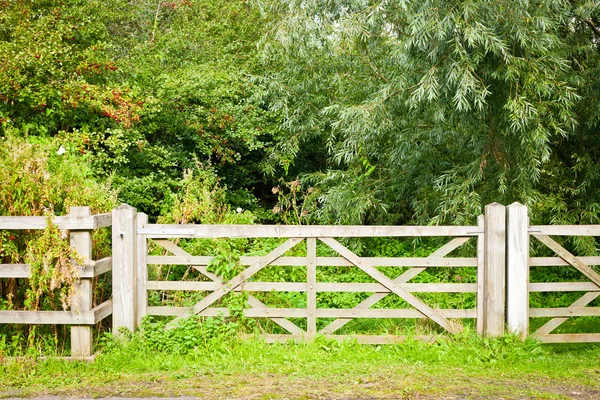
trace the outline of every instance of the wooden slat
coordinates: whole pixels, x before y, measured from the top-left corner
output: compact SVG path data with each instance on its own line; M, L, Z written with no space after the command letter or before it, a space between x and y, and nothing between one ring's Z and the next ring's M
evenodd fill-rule
M112 300L110 299L93 308L91 311L94 315L94 320L96 324L112 314Z
M29 278L30 274L30 264L0 264L0 278Z
M97 261L88 263L83 269L78 269L79 277L90 279L109 271L112 269L112 257L108 257ZM0 264L0 278L29 278L30 274L30 264Z
M530 317L570 317L593 316L600 316L600 307L569 307L567 308L530 308Z
M317 300L316 296L317 292L316 269L316 238L307 238L307 255L306 259L307 267L307 280L306 284L307 302L307 327L306 331L308 339L313 339L317 332Z
M106 227L110 227L112 224L112 213L107 213L103 214L98 214L93 216L94 222L94 228L97 229Z
M408 283L399 285L409 292L436 293L461 293L476 292L476 284L472 283ZM387 294L392 293L384 286L377 283L328 283L320 282L316 284L316 292L352 292L375 293L383 293ZM182 290L213 291L220 287L220 283L214 282L176 281L148 281L147 290ZM295 282L248 282L244 284L243 290L250 292L302 292L306 291L306 284ZM235 289L236 292L243 291L241 287Z
M563 259L559 257L530 257L529 266L543 266L547 267L554 266L566 266L571 265ZM581 261L587 265L600 265L600 257L594 256L585 256L583 257L576 257Z
M476 307L477 308L476 329L477 334L483 336L484 330L485 308L485 294L484 290L485 274L485 215L479 215L477 220L478 222L478 229L480 232L477 239L477 276L476 280L477 284Z
M225 295L233 290L273 261L302 241L300 238L291 238L282 244L265 256L261 258L261 260L248 268L227 282L222 284L220 288L214 291L199 302L194 305L192 312L197 314L211 305ZM167 328L174 326L181 317L177 317L167 325Z
M33 324L31 325L44 324L71 325L91 325L95 324L94 312L90 311L82 312L79 313L71 311L6 311L2 310L0 313L0 320L4 324Z
M535 334L548 334L550 333L562 324L569 318L554 318L546 323L535 332ZM590 303L600 295L600 292L593 293L587 293L578 299L568 307L568 309L575 308L584 307Z
M506 235L506 322L509 333L518 334L524 341L529 330L529 318L528 314L529 306L529 293L528 289L529 277L529 235L528 230L529 220L527 207L517 202L509 205L506 209L507 216Z
M600 236L600 225L537 225L530 227L530 232L533 234L549 235L558 236L564 235L565 236Z
M423 318L423 314L417 310L413 309L319 309L316 309L316 317L321 318L360 318L371 319L394 318L405 318L416 319ZM307 309L301 308L253 308L244 310L244 316L251 318L271 318L275 317L284 318L307 318L308 314ZM186 307L166 307L148 307L148 315L179 316L190 312L192 308ZM475 318L476 314L475 309L440 309L438 312L448 318ZM221 316L225 317L230 316L230 312L227 308L209 307L198 313L199 316Z
M136 308L136 326L140 327L143 319L146 315L147 303L147 285L148 275L147 256L148 250L147 239L142 235L136 235L136 264L137 272L136 299L137 303ZM148 216L144 213L138 213L137 218L137 230L142 229L148 224Z
M580 333L578 334L544 334L534 335L533 337L537 339L543 343L585 343L600 342L600 333Z
M403 343L409 340L416 340L430 342L435 341L438 336L432 335L418 335L412 336L390 335L327 335L326 338L336 340L341 342L346 341L355 341L360 344L386 344ZM285 343L289 341L303 342L307 340L305 335L268 334L262 334L258 335L252 334L243 334L241 339L254 339L263 340L267 343Z
M535 237L555 252L564 260L574 267L596 284L600 287L600 274L599 274L568 251L558 243L548 236L538 234L534 234Z
M600 291L600 289L595 283L591 282L562 282L558 283L550 282L546 282L544 283L530 283L528 286L530 292L563 292L586 291Z
M80 278L91 278L96 277L112 270L112 257L106 257L99 260L93 262L93 265L82 270L80 270Z
M0 230L32 230L45 229L47 224L47 218L43 216L0 216ZM70 230L93 230L95 227L93 216L80 217L60 216L55 216L53 219L53 223L58 226L59 229Z
M477 264L477 258L467 258L451 257L447 258L437 257L415 258L368 257L362 258L364 265L394 267L475 267ZM213 258L210 256L148 256L148 264L157 265L208 265ZM353 266L350 262L341 257L316 257L316 266ZM306 262L305 257L282 257L272 263L273 266L304 266ZM257 262L261 258L257 256L242 256L240 259L240 264L245 265L251 265ZM167 240L160 240L160 243L171 242ZM458 238L466 241L470 238Z
M286 238L293 237L298 238L317 237L399 237L416 236L420 237L427 236L476 236L477 227L471 226L323 226L313 225L309 226L295 225L204 225L150 224L138 233L151 238L168 238L170 233L174 234L179 231L184 233L177 237L218 238L224 237L233 238ZM191 229L195 230L194 234L186 233ZM167 235L160 231L168 231Z
M431 319L448 331L452 333L460 332L461 327L451 323L438 311L433 309L416 297L400 287L384 274L373 267L362 265L361 259L334 239L332 238L320 238L324 243L344 257L377 281L393 292L418 310L425 316Z
M428 258L441 258L448 254L468 241L470 238L463 238L454 238L428 256ZM376 293L367 298L354 307L356 309L368 309L388 295L385 293ZM328 335L331 334L342 327L352 320L350 319L337 319L321 329L319 333ZM392 281L399 284L407 282L425 270L427 268L411 268L410 270L406 271Z

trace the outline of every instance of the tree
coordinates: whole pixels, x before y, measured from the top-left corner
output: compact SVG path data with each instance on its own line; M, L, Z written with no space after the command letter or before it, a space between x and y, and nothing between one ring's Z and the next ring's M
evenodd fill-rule
M271 156L274 160L291 158L315 137L326 141L329 153L327 170L305 176L303 180L317 186L322 205L319 217L328 222L403 222L434 218L438 221L473 222L485 203L521 201L533 207L539 218L559 210L565 211L561 218L585 222L598 221L600 214L598 161L600 146L598 139L599 33L600 10L596 1L492 1L338 1L313 0L274 2L267 9L279 17L263 41L263 55L275 68L265 79L273 109L285 114L284 126L289 136Z

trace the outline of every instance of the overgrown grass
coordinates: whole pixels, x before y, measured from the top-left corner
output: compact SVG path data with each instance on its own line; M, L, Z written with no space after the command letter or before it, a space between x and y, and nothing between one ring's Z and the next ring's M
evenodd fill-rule
M0 364L0 397L29 396L44 394L101 396L190 395L212 398L316 398L363 397L382 398L435 398L442 395L463 398L524 398L568 398L579 392L579 398L597 398L600 394L600 345L543 345L531 340L523 342L511 335L488 340L466 333L455 337L441 336L433 344L410 339L404 344L386 345L360 345L351 341L341 343L320 336L312 343L267 344L257 339L240 341L233 335L209 336L183 351L173 346L164 346L170 350L158 351L155 343L142 334L125 335L119 340L106 335L94 363L70 362L55 359L37 361L33 358L5 359ZM193 339L182 334L163 338L167 342L183 343ZM192 332L184 327L179 333Z

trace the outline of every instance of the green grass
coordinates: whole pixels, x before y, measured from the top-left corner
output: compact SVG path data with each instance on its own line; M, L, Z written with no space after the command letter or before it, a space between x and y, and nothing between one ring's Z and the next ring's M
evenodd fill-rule
M482 339L468 334L452 338L444 337L434 343L410 341L403 344L378 346L360 345L351 342L339 343L320 337L313 343L266 344L258 340L243 341L215 338L183 355L151 350L139 335L125 341L107 340L94 363L70 362L60 360L4 359L0 365L0 397L49 395L70 396L195 396L209 398L412 398L533 398L582 398L591 399L600 398L600 345L542 345L532 341L522 342L511 336L494 339Z

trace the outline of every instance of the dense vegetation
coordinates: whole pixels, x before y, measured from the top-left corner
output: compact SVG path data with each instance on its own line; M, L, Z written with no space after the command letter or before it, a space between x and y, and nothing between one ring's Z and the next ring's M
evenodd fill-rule
M600 223L600 7L595 0L476 1L348 1L141 0L133 2L110 0L17 0L0 2L0 215L61 215L72 205L90 205L94 212L106 212L119 202L129 203L155 220L183 223L365 223L398 224L425 223L472 224L486 203L521 201L530 207L532 220L547 223ZM56 309L67 305L69 273L63 270L57 282L4 280L0 281L0 308ZM60 240L60 232L43 235L0 233L0 262L22 263ZM234 255L265 252L274 242L181 243L188 251L210 250L224 257L220 273L236 267ZM417 250L408 243L350 242L356 251L375 255L424 255L437 243L427 243ZM450 275L424 274L422 279L470 282L475 276L458 269ZM361 298L322 298L320 304L349 306ZM452 299L436 297L438 305L472 304L471 295ZM337 276L350 281L359 278L339 269L319 277ZM299 306L304 300L290 296L270 300ZM597 250L594 240L575 244L590 254ZM106 236L96 238L100 255L109 243ZM186 269L173 268L156 274L188 274ZM554 303L573 301L568 293ZM49 300L39 302L42 291Z

